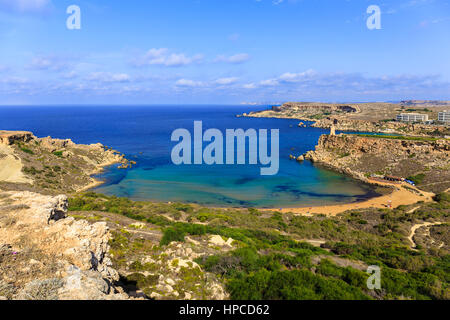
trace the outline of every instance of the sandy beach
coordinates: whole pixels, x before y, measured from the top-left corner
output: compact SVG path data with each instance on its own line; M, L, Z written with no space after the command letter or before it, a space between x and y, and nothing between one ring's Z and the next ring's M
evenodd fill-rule
M337 205L295 208L286 208L281 210L281 212L288 213L288 212L303 215L321 214L330 215L335 215L349 210L369 208L388 208L389 203L393 209L401 205L408 205L416 203L420 201L429 202L433 200L434 193L422 191L406 183L398 184L369 180L369 182L383 186L389 186L394 188L392 192L389 194L374 198L361 202ZM418 193L411 190L412 189L416 190ZM411 189L404 188L406 187Z

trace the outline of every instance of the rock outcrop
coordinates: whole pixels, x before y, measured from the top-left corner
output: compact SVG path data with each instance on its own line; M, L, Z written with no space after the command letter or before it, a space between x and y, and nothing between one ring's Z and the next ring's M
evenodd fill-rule
M33 132L23 131L8 131L0 130L0 144L7 145L11 145L15 142L17 141L22 142L28 142L36 138L32 133Z
M77 144L69 139L55 139L50 137L40 138L35 137L31 132L24 132L0 131L0 189L7 190L24 190L48 194L69 193L85 190L100 184L92 175L99 173L107 166L115 164L128 168L131 164L122 154L99 143L89 145Z
M406 109L404 102L400 103L360 103L356 104L352 103L346 104L329 103L307 102L289 102L285 103L281 106L275 106L268 110L252 112L242 115L247 117L278 118L298 119L304 121L309 121L314 122L311 127L324 128L329 129L334 125L336 130L343 131L375 132L386 133L393 133L413 135L424 135L443 136L450 135L450 127L440 125L420 123L418 124L411 124L393 121L398 114L404 112L411 112L415 111L426 114L432 119L437 119L438 112L446 109L447 102L443 101L424 101L424 104L417 104L417 106L428 107L424 109ZM415 105L412 101L410 105Z
M284 112L282 111L297 112L307 114L330 113L338 113L343 112L348 113L352 113L361 112L358 106L354 104L350 105L342 104L336 104L308 102L286 102L282 106L276 107L278 106L272 107L272 110L276 112Z
M371 174L391 174L406 178L418 174L423 174L423 189L438 192L447 189L450 178L450 174L448 169L450 156L450 143L447 139L426 141L391 139L342 134L337 136L327 135L322 135L314 151L309 151L304 158L314 162L321 163L337 171L348 174L363 181Z
M0 194L0 268L0 296L5 296L9 299L35 299L39 300L48 299L128 299L127 295L119 288L114 287L113 283L119 280L119 275L111 266L111 261L108 255L110 234L105 222L90 224L84 220L76 220L67 216L67 196L46 196L30 192L8 192Z
M323 119L318 120L310 126L318 128L330 128L334 126L337 131L356 131L363 132L386 133L396 133L420 136L434 135L439 136L443 136L449 134L449 129L444 126L440 126L421 124L413 124L391 121L368 121L364 120L342 119L332 117L328 117Z

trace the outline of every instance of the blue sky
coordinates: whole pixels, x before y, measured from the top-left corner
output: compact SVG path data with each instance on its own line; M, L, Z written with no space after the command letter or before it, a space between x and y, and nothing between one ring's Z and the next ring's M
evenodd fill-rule
M203 0L69 0L0 0L0 104L196 104L274 103L288 101L384 101L408 99L450 99L450 1L444 0ZM67 7L74 4L81 8L81 30L66 29ZM369 30L366 25L368 5L378 5L381 9L381 30Z

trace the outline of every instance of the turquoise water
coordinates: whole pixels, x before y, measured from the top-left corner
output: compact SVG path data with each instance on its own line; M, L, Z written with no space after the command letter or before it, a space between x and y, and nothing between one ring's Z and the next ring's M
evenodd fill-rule
M87 106L83 107L0 107L0 128L8 130L31 130L38 136L50 136L58 138L70 138L77 143L94 143L99 142L125 153L128 159L137 161L137 165L127 170L120 170L113 166L97 177L106 183L94 190L109 195L124 196L136 200L174 201L197 203L210 206L243 206L275 208L320 205L355 202L377 195L371 187L344 176L316 166L307 161L300 164L289 159L289 154L298 155L314 148L320 135L329 131L316 128L297 128L299 120L245 118L238 118L234 115L257 109L266 109L267 106L151 106L146 107L128 106ZM276 176L260 176L260 165L185 165L177 166L172 163L170 157L171 150L176 143L170 141L172 131L178 128L185 128L192 131L194 119L203 121L204 131L208 128L219 128L223 133L227 129L280 129L280 169Z

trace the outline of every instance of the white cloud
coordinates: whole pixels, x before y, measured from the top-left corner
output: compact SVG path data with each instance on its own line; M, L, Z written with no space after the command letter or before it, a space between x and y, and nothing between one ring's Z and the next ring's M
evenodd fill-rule
M200 81L196 81L187 79L181 79L177 81L176 82L176 86L181 87L199 87L204 86L204 83Z
M90 81L97 81L107 83L113 83L118 82L120 83L125 82L129 82L131 79L129 75L124 73L118 73L98 72L92 72L86 79Z
M65 69L68 68L69 63L58 57L54 56L39 56L33 58L30 65L29 64L28 68L38 70L43 70L60 71Z
M234 63L236 64L245 62L249 60L250 58L249 54L245 53L239 53L241 54L230 55L232 56L219 55L215 60L215 62L221 62Z
M51 2L51 0L0 0L0 8L3 8L9 10L20 12L37 12L42 11L46 9L50 6Z
M140 66L145 65L162 65L170 67L175 67L189 65L189 64L201 62L203 59L203 55L199 54L192 56L188 56L183 53L170 53L167 48L152 48L142 57L137 61L136 60L136 65Z
M215 84L222 85L228 85L236 83L236 82L240 79L236 77L230 77L226 78L220 78L214 81Z
M268 80L264 80L260 81L260 85L265 86L275 86L279 85L279 83L278 79L266 79Z
M27 78L17 77L10 77L2 79L0 81L1 82L8 85L20 85L27 84L30 82Z
M71 71L71 72L66 73L61 76L65 79L73 79L78 77L78 75L75 71Z
M281 81L290 82L296 82L312 76L316 75L316 72L313 70L311 69L304 72L298 73L292 73L288 72L283 74L277 78Z
M243 87L245 89L253 89L257 88L257 85L254 83L247 83L249 84L244 84Z

